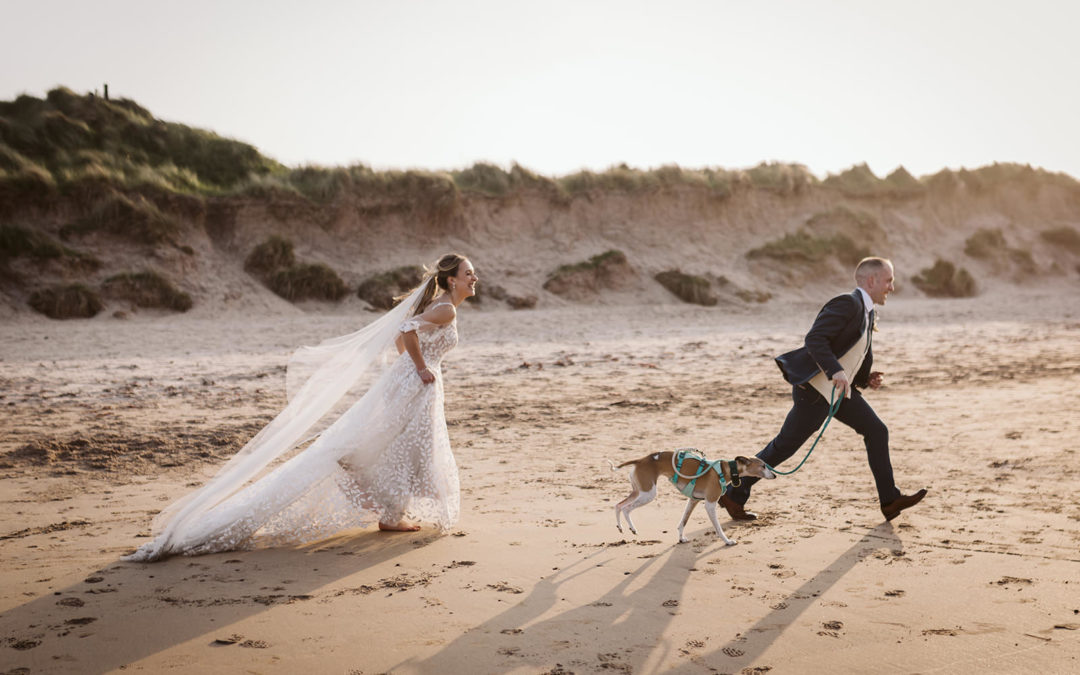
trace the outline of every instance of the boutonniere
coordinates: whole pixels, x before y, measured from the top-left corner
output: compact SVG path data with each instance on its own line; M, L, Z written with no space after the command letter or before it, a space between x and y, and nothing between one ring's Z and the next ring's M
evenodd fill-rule
M879 330L878 327L878 317L876 312L874 312L873 322L871 328L872 331L876 332Z

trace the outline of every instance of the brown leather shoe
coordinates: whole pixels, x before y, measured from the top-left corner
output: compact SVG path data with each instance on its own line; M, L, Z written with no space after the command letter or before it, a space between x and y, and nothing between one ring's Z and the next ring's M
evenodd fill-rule
M927 493L927 489L924 488L911 495L902 495L891 503L881 506L881 510L887 521L890 521L900 514L900 512L918 503Z
M720 504L723 505L732 519L738 521L751 521L757 519L757 514L745 511L744 506L736 502L725 493L720 499Z

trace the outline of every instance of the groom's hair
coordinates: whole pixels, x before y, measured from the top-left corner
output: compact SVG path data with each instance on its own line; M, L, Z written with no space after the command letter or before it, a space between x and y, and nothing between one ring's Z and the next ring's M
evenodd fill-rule
M879 257L865 257L857 265L854 272L854 277L857 284L876 274L884 268L893 266L891 261L885 258Z

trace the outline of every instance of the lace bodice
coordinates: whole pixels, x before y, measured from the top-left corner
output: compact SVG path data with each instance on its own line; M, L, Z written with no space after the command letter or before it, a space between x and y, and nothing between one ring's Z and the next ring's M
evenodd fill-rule
M420 343L421 353L427 366L434 372L445 354L458 344L458 336L455 319L446 324L436 324L426 320L419 316L415 316L403 322L400 328L401 333L416 331Z

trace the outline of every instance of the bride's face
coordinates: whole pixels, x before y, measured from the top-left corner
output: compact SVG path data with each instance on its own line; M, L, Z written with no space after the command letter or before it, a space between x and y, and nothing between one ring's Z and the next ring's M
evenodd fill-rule
M452 286L457 289L462 293L462 297L468 297L476 295L476 285L478 281L478 277L471 262L465 259L459 266L458 274L454 277Z

